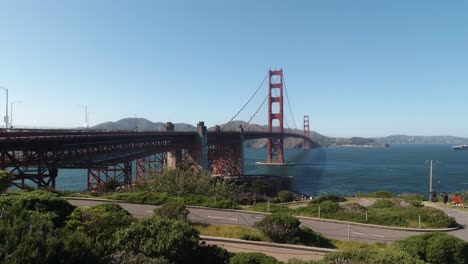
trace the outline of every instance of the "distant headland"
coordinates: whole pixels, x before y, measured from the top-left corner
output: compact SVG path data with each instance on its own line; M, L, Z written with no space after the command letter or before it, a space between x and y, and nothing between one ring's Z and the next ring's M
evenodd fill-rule
M329 137L318 133L314 131L310 131L310 138L324 147L387 147L394 144L468 144L468 138L457 137L453 136L419 136L393 135L385 137L370 138L356 137L345 138L335 137ZM125 118L114 122L105 122L91 127L91 129L108 130L126 130L149 131L160 131L164 129L164 122L153 122L143 118ZM285 148L301 148L303 144L303 139L289 138L284 141ZM260 148L266 147L267 143L267 139L259 139L245 142L247 147ZM184 123L175 123L175 131L196 131L196 127L190 124ZM245 122L239 121L233 121L224 130L228 131L237 130L241 125L245 126ZM264 131L266 126L255 125L251 124L248 129L251 131ZM302 133L302 129L286 129L287 132L298 133ZM214 130L213 126L208 130Z

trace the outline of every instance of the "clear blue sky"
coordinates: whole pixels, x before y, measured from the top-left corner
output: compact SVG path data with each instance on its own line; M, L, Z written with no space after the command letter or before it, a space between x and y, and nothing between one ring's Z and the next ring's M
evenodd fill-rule
M270 68L283 68L296 119L301 126L303 114L310 114L311 129L328 136L383 136L400 133L414 135L452 135L468 137L468 1L374 1L335 1L331 0L315 1L245 1L103 0L56 1L48 0L0 0L0 85L10 89L10 101L21 100L14 108L14 125L75 127L83 125L83 111L75 105L89 105L91 125L135 115L151 120L196 123L202 119L209 126L225 122L243 105ZM4 111L3 91L0 91L0 114Z

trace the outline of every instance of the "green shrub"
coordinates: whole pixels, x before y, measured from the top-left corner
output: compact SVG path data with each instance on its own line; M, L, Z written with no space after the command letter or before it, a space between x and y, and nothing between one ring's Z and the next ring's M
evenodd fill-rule
M330 201L338 203L339 202L345 202L346 200L345 198L337 195L322 195L324 196L320 196L313 199L310 203L317 204L321 203L324 201Z
M388 191L375 191L377 192L369 193L369 197L380 198L391 198L396 197L396 194L393 193Z
M0 194L4 192L10 187L12 182L14 179L10 174L4 171L0 171Z
M140 253L137 254L133 252L129 252L122 251L111 254L108 258L107 261L108 264L143 264L141 263L148 264L170 264L170 262L166 259L162 257L152 258Z
M392 200L388 199L379 199L375 201L374 204L371 205L370 208L376 208L380 209L385 208L393 208L398 207Z
M289 191L287 191L283 190L285 191L280 191L278 194L278 199L283 203L287 202L291 202L294 201L295 197L294 193Z
M270 256L268 256L262 253L236 253L232 258L231 256L229 264L279 264L281 263L274 258Z
M50 213L41 213L37 211L27 211L25 210L14 214L6 213L0 222L0 263L44 264L49 263L99 263L102 255L102 247L91 238L86 236L84 233L65 229L55 229Z
M301 226L299 231L295 239L292 241L294 244L298 244L308 246L312 246L326 248L335 248L331 240L327 238L307 227L303 226Z
M106 196L106 198L111 199L113 199L125 201L130 203L145 204L160 205L169 201L170 197L166 194L157 193L153 192L130 192L128 193L117 193L114 195L110 195Z
M9 207L15 211L21 211L25 210L29 211L33 211L41 213L48 213L52 218L54 225L58 227L63 226L67 216L71 214L75 207L69 204L68 202L61 198L56 194L50 192L44 191L38 190L40 191L23 192L19 192L9 195L0 197L0 208L4 208Z
M466 242L454 236L444 233L428 233L411 237L404 240L398 241L394 244L395 248L402 250L414 256L418 256L422 260L429 263L446 263L455 264L468 263L468 246Z
M367 249L350 249L352 250L337 251L326 254L322 261L325 264L339 264L343 263L364 264L371 263L371 259L375 253L371 250Z
M255 234L245 234L241 236L240 239L244 240L255 241L262 241L262 239L259 235Z
M283 213L278 213L276 214L272 214L265 217L260 221L256 223L256 226L270 239L275 242L282 243L290 242L296 237L299 232L299 228L300 222L297 218L289 214Z
M403 264L425 264L424 261L420 260L417 256L411 255L404 251L392 249L386 249L382 251L380 251L372 257L372 263L381 264L396 264L394 263Z
M159 208L154 209L156 215L169 219L178 220L187 220L187 217L189 213L184 204L179 202L171 202L164 204Z
M112 240L114 233L121 229L129 226L134 220L131 214L129 213L119 205L114 203L104 203L88 208L76 208L74 212L69 216L66 225L67 229L82 231L91 237L95 238L100 243L110 250L112 244Z
M114 241L114 247L119 250L128 252L141 253L149 257L163 257L172 262L181 263L186 263L191 261L193 252L198 248L199 241L198 231L185 221L164 219L166 218L146 218L132 223L131 226L116 233Z

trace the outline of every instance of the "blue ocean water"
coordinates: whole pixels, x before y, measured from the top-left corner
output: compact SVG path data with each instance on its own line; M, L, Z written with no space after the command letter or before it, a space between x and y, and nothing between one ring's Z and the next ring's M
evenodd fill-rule
M295 166L280 167L266 166L257 166L255 162L266 160L266 149L246 149L245 173L250 174L268 174L294 177L294 190L309 195L317 195L330 193L344 195L350 195L360 192L371 192L381 190L386 190L398 193L417 193L426 195L429 191L429 165L425 162L432 159L439 162L434 165L433 174L433 189L437 192L451 192L468 190L468 150L456 151L452 150L450 145L406 145L393 145L387 148L371 148L345 147L327 148L315 150L305 150L299 149L285 150L285 157L288 162L296 162ZM86 170L61 170L57 179L57 189L74 190L86 190Z

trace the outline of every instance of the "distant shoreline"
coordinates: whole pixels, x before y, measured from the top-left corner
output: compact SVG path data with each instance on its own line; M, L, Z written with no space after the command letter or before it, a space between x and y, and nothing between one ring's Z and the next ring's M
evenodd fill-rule
M390 145L389 144L375 145L370 145L366 144L362 145L354 144L346 144L342 145L336 145L332 147L352 147L369 148L381 148L390 147Z

